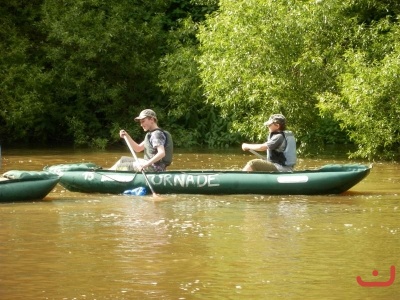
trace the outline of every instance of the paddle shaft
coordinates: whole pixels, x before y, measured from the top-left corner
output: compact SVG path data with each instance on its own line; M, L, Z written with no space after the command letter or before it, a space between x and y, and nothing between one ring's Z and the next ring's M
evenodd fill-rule
M249 149L249 153L250 152L254 154L258 157L264 160L266 160L266 157L265 157L257 152L253 150Z
M140 164L137 156L134 150L130 144L127 136L125 134L124 138L131 152L135 159L139 166L139 164ZM146 182L150 189L153 194L154 197L156 194L145 173L143 167L141 171L146 181Z

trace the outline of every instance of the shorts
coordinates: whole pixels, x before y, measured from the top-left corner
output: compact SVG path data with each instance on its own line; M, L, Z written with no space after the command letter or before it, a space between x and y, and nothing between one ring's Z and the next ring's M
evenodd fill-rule
M277 172L275 171L284 172L293 172L293 167L295 166L283 166L279 164L270 162L262 159L253 159L247 163L252 169L254 171L262 171Z
M115 170L122 171L134 171L138 172L138 163L135 158L131 157L124 156L120 158L120 159L116 164ZM166 165L161 162L154 164L145 168L144 171L149 172L162 172L166 170ZM140 165L145 164L146 160L145 159L141 159L139 158L138 160Z
M275 165L274 163L261 159L253 159L248 162L247 165L250 166L253 171L269 171L271 172L276 171L274 172L278 171L278 169Z

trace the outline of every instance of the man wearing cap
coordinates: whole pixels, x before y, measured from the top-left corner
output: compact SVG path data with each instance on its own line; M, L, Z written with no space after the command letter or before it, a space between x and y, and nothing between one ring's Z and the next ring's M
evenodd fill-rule
M253 159L248 162L243 169L243 171L269 171L292 172L295 164L296 164L296 142L292 132L286 130L286 118L281 114L274 114L263 124L269 128L269 134L265 143L259 144L253 144L243 143L241 148L245 151L249 150L258 151L266 151L267 153L266 159Z
M135 121L139 122L144 131L147 132L144 140L139 144L133 140L125 130L121 130L119 134L121 138L127 137L129 143L132 149L136 152L144 151L144 159L139 159L139 161L132 157L123 156L116 164L109 169L112 170L125 170L141 172L143 170L155 172L161 172L166 170L166 167L170 165L172 161L173 149L173 141L170 133L158 127L156 113L150 109L144 109L135 119Z

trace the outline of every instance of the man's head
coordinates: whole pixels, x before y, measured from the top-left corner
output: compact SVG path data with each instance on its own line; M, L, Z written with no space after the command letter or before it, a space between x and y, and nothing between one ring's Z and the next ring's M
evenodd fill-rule
M284 131L286 128L286 118L281 114L274 114L270 116L270 118L263 124L266 126L268 126L270 132L273 131Z

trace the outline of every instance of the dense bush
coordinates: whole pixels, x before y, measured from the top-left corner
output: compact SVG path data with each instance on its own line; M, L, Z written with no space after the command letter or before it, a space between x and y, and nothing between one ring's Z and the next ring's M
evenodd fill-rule
M242 140L259 141L264 139L267 131L262 124L270 114L279 112L287 115L289 128L296 132L302 154L325 145L354 143L358 148L353 157L396 159L399 155L400 129L397 119L399 114L400 36L399 24L400 2L391 0L353 0L342 2L331 0L278 1L268 0L162 0L151 1L111 0L84 0L68 1L46 0L18 1L12 0L0 5L0 139L3 144L51 144L60 143L103 148L119 141L118 132L121 128L128 129L137 140L143 137L142 129L132 120L143 108L152 108L159 114L160 126L172 132L177 146L184 147L200 146L218 148L241 144Z

